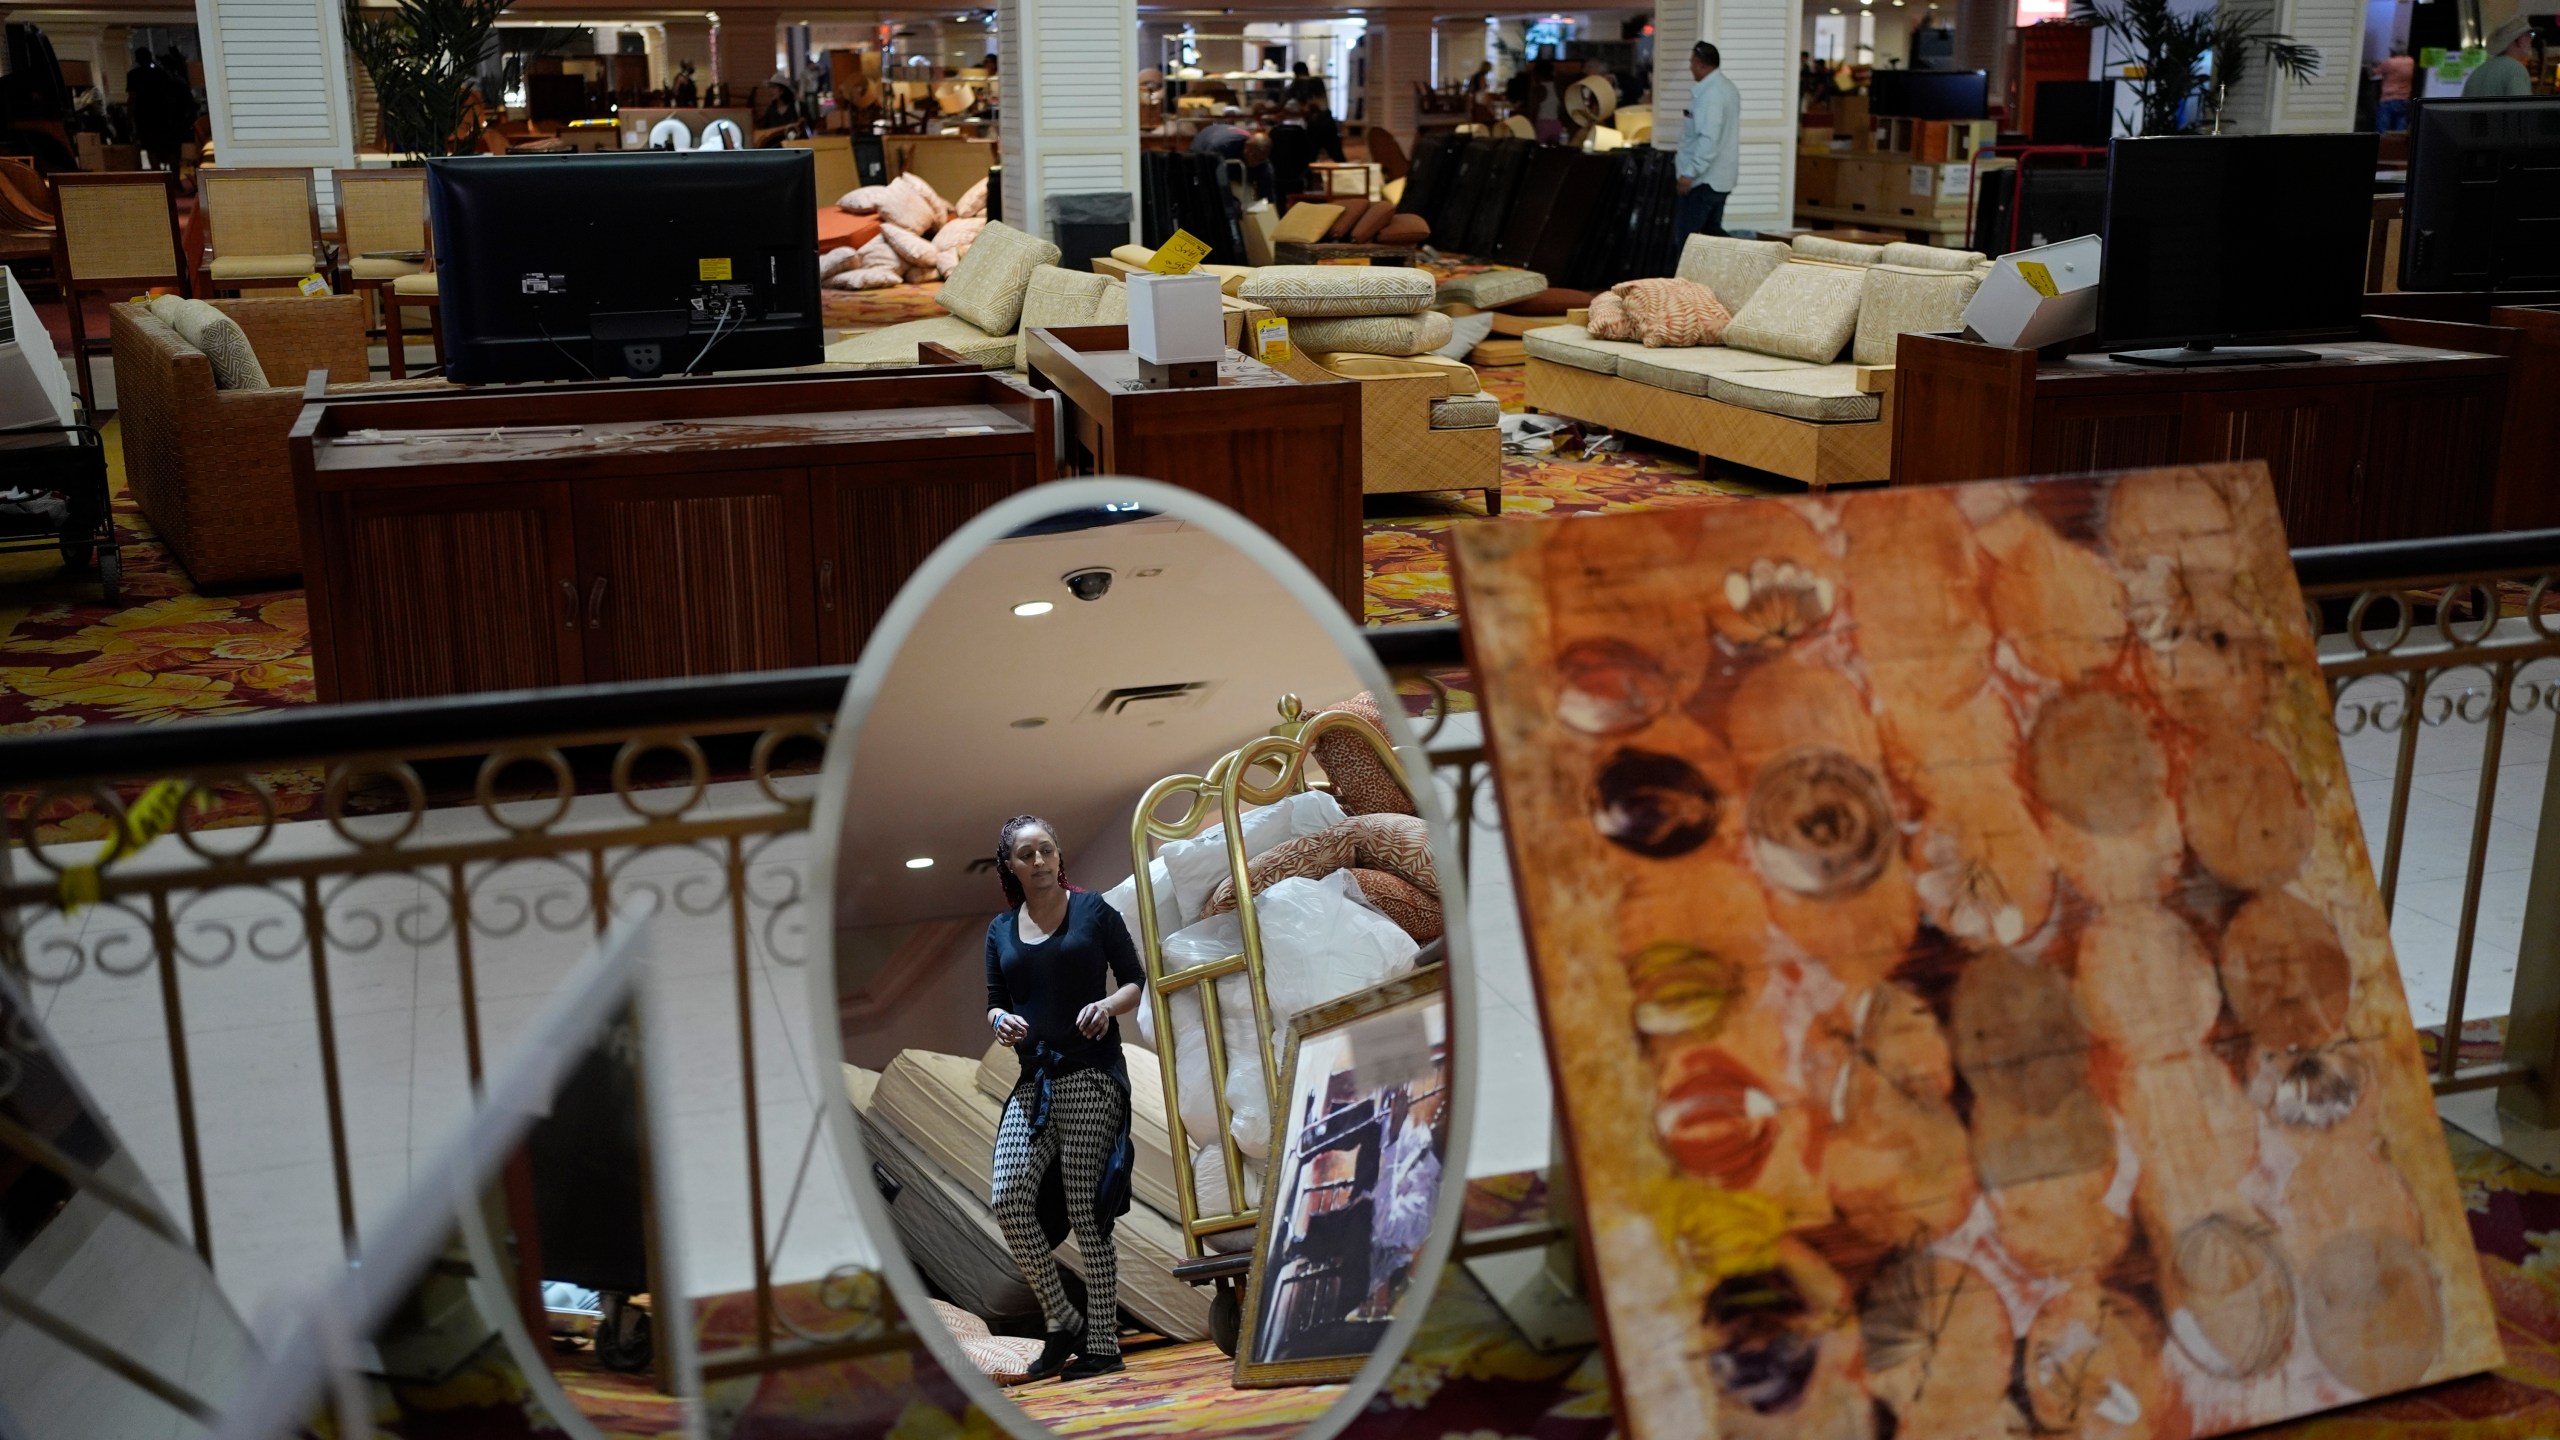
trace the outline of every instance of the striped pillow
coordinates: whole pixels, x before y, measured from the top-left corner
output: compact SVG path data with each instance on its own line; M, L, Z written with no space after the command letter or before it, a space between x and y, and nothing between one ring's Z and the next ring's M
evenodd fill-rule
M1624 298L1616 289L1593 296L1589 308L1585 330L1591 339L1609 341L1633 341L1639 338L1638 332L1626 309Z

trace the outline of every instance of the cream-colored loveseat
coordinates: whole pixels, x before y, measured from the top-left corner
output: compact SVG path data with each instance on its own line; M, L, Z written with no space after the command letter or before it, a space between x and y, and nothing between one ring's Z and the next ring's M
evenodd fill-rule
M1594 340L1581 324L1536 329L1525 335L1527 407L1698 451L1702 458L1788 476L1814 487L1890 478L1893 357L1899 334L1960 328L1962 312L1989 266L1980 253L1909 244L1866 247L1806 235L1788 243L1694 235L1684 249L1676 273L1712 288L1735 317L1721 346L1652 349L1635 342Z

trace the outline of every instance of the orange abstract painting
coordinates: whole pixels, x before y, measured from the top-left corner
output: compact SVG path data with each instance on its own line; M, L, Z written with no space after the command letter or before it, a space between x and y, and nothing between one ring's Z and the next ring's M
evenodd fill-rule
M2490 1368L2501 1354L2395 965L2304 612L2264 467L2252 465L1790 499L1558 523L1460 527L1460 592L1626 1429L1632 1437L2179 1437L2218 1434Z

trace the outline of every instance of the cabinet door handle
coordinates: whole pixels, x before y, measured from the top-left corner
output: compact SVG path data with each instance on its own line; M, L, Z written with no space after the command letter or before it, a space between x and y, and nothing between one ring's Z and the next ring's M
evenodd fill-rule
M607 577L599 576L594 579L588 598L588 629L593 630L600 630L602 605L607 585Z
M575 630L577 626L577 593L573 580L563 578L558 581L561 597L564 628Z
M834 587L834 566L831 558L819 562L818 577L819 596L822 610L831 612L835 607Z

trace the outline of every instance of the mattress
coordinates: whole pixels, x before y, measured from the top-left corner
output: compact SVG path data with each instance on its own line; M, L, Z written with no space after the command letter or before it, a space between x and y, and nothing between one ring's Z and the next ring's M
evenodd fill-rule
M892 1183L880 1186L907 1255L936 1289L969 1312L999 1324L1039 1317L1040 1303L1021 1277L991 1212L969 1188L946 1176L910 1140L872 1114L878 1073L847 1065L847 1082L876 1184L881 1173Z
M882 1072L871 1099L871 1113L912 1143L944 1176L965 1186L990 1234L997 1233L993 1214L986 1209L995 1139L1003 1104L978 1089L975 1059L911 1050L899 1053ZM1158 1331L1185 1341L1207 1337L1209 1292L1172 1278L1172 1266L1187 1256L1179 1226L1149 1204L1138 1203L1118 1220L1114 1233L1118 1253L1121 1306ZM1072 1236L1059 1252L1061 1262L1080 1275L1083 1264Z

